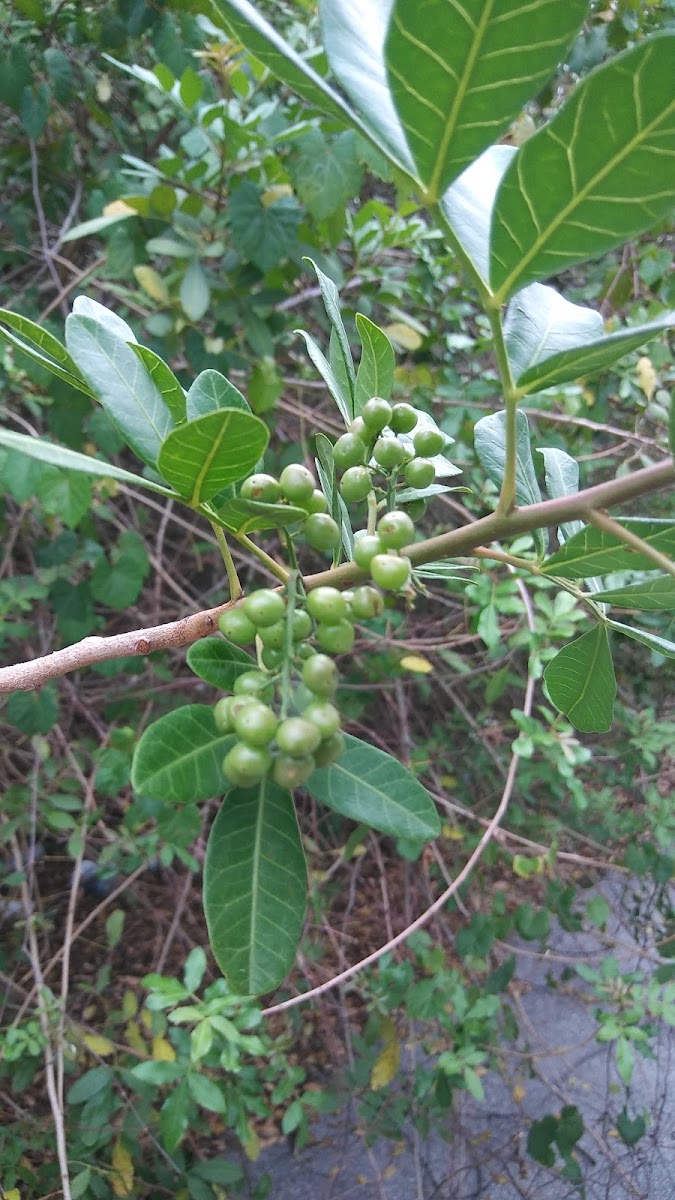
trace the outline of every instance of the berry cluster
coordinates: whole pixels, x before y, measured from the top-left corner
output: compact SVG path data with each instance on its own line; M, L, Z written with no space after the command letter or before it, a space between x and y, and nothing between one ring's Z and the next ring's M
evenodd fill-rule
M305 509L308 515L300 528L310 546L318 551L333 550L340 540L340 531L336 522L327 512L328 503L323 492L317 487L312 473L302 464L290 464L283 469L279 479L269 474L257 473L246 479L241 488L241 496L245 499L268 503L284 501Z
M338 670L329 655L348 652L354 644L354 621L372 618L383 612L384 598L375 588L367 584L345 594L329 586L315 588L305 598L294 595L292 606L283 594L263 588L249 595L239 607L227 610L219 619L219 629L234 645L245 646L257 641L261 669L244 671L235 681L232 694L219 700L213 712L219 733L235 733L238 739L223 761L223 771L230 783L240 787L252 786L269 773L280 786L294 788L305 782L316 767L329 765L339 757L344 748L339 711L332 702L338 681Z

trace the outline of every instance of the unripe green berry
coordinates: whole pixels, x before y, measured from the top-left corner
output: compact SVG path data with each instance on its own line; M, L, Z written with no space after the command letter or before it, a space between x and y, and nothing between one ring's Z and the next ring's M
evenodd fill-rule
M383 515L377 526L377 532L382 542L387 549L400 549L411 542L414 537L414 525L409 515L401 510L394 510Z
M333 458L336 468L341 471L364 463L366 448L363 440L356 433L348 432L338 438L333 448Z
M384 608L384 600L380 592L368 585L363 585L355 590L350 605L353 616L359 620L367 620L380 616Z
M369 434L362 416L358 416L354 418L349 427L349 432L357 435L366 444L369 440Z
M284 660L284 655L282 650L264 646L260 656L262 663L267 670L271 672L276 672L281 666Z
M308 612L302 609L296 609L293 614L292 623L292 639L294 643L301 642L310 636L313 628L311 616Z
M406 461L408 454L406 446L398 438L388 435L378 439L373 450L373 456L378 464L385 470L393 470L398 468Z
M433 428L425 427L417 430L413 437L413 442L416 454L423 457L432 457L440 453L444 450L446 443L446 437L441 431Z
M235 680L233 686L233 692L235 696L247 696L259 699L271 699L272 691L271 683L267 674L258 670L248 670L239 675Z
M266 750L250 746L243 742L237 742L223 760L222 768L226 777L234 786L243 787L249 787L260 781L270 768L272 761L271 756Z
M295 649L296 657L303 662L317 654L316 650L309 642L301 642Z
M341 724L340 714L337 708L329 702L324 700L316 700L307 705L303 713L304 719L310 721L319 731L322 741L340 730Z
M340 540L340 530L335 520L329 515L325 513L316 513L310 515L305 522L302 529L307 542L312 548L318 551L333 550Z
M390 427L394 433L408 433L413 430L417 424L418 419L416 411L411 405L402 402L395 404L392 408L392 414L389 423Z
M286 624L285 620L263 628L258 631L259 635L264 647L282 652L285 646L286 636Z
M420 457L412 459L405 467L404 472L404 477L407 484L411 487L417 489L424 489L431 485L435 479L435 467L432 460Z
M314 758L310 755L295 758L285 754L281 754L275 759L272 771L273 780L282 788L292 789L302 786L314 771L316 765Z
M344 618L347 612L347 604L343 596L335 587L321 586L309 592L307 599L307 610L314 619L325 624L333 624Z
M338 679L338 671L332 659L323 654L316 654L304 663L302 671L302 681L305 687L316 696L329 697L333 695L337 687Z
M237 711L234 717L234 728L239 738L249 746L264 747L270 743L275 735L278 724L278 718L270 707L255 700L252 701Z
M293 757L299 758L312 754L319 744L321 739L319 731L316 726L303 717L290 717L280 723L276 732L276 738L277 744L282 752Z
M355 537L353 554L355 563L363 569L367 569L372 559L375 555L383 552L385 548L383 542L377 534L371 534L365 533L361 536Z
M421 498L406 503L405 510L413 522L419 521L424 515L427 508L427 501Z
M361 416L368 430L374 433L380 432L389 422L392 414L392 409L388 402L384 399L379 397L373 397L367 401L362 410Z
M267 503L275 503L281 495L281 487L279 482L274 476L263 473L257 473L247 478L242 484L240 493L242 498Z
M236 645L241 646L247 645L254 641L256 634L256 627L244 612L242 607L225 610L220 616L218 622L219 630L225 637Z
M309 470L302 464L293 463L285 467L281 473L279 481L282 491L288 500L301 505L310 500L316 487L315 479Z
M348 619L343 619L336 623L327 624L319 623L316 632L316 639L319 646L328 653L335 654L348 653L353 647L355 637L353 625Z
M233 700L233 696L223 696L216 704L213 711L216 728L219 733L224 734L231 732L234 727L233 722L231 709Z
M315 488L311 496L305 505L303 505L310 514L317 513L324 513L328 511L328 501L321 489Z
M398 591L405 587L410 578L411 570L411 564L410 559L393 554L382 554L374 557L370 564L370 570L373 581L385 591Z
M367 497L372 488L372 484L370 472L366 466L354 466L346 470L341 479L339 487L340 493L347 502L358 503Z
M346 743L343 734L338 732L321 742L314 755L316 767L321 767L330 765L339 759L344 752Z
M266 627L283 619L285 608L285 602L282 595L270 589L259 589L244 599L242 607L247 617L257 627Z

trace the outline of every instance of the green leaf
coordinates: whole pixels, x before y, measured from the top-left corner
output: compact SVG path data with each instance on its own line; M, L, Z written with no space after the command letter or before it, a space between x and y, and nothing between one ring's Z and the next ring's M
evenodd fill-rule
M201 263L195 259L189 264L181 282L179 293L181 306L185 314L192 322L199 322L208 309L210 300L210 290L207 278Z
M186 419L191 420L223 408L239 409L250 414L250 407L241 392L221 373L213 369L207 369L198 375L189 389L186 399Z
M38 691L24 692L15 692L9 695L5 712L6 720L27 735L50 733L58 718L58 695L53 684Z
M410 175L415 177L414 163L398 116L395 110L387 80L384 58L384 45L394 0L369 0L367 6L359 0L320 0L319 7L325 52L334 75L387 157Z
M144 365L153 382L159 391L167 407L174 422L178 424L186 419L186 400L184 390L175 376L164 360L148 348L137 343L133 343L131 348Z
M62 244L97 234L123 221L139 215L136 210L129 207L128 211L124 211L109 215L103 215L80 223L72 227L62 239Z
M254 5L246 0L215 0L211 10L213 19L222 23L230 33L246 47L277 77L312 106L335 117L360 125L357 117L338 93L333 90L322 77L315 72L260 14Z
M191 670L199 677L224 692L231 692L236 678L244 672L255 668L256 664L252 656L245 651L223 639L214 637L201 639L190 646L187 652L187 662Z
M256 788L232 791L220 807L210 832L204 870L204 907L212 951L231 988L240 994L256 995L270 991L280 983L292 967L303 926L306 906L307 876L304 854L291 794L265 778Z
M351 418L355 415L353 411L353 400L356 378L351 349L341 313L339 292L337 286L318 266L310 257L305 257L304 261L310 265L316 274L319 284L325 309L335 336L342 359L345 373L349 384L350 394L350 407Z
M630 548L612 534L589 525L576 534L542 564L541 569L544 574L571 579L581 579L599 575L606 575L616 571L653 569L652 561ZM675 557L675 525L672 521L637 518L619 518L618 523L654 548L667 555Z
M641 643L651 650L667 658L675 658L675 643L653 633L630 626L610 619L608 624L613 630Z
M216 1082L205 1075L192 1072L187 1077L189 1090L192 1097L200 1106L214 1113L225 1113L226 1103L222 1090L218 1086Z
M165 479L194 507L214 496L228 485L246 477L254 468L265 450L270 435L263 421L239 409L220 409L183 424L171 432L162 445L158 460L158 469Z
M329 392L333 398L347 426L352 420L351 411L352 400L349 394L345 395L344 391L329 362L313 338L302 329L294 329L294 333L300 335L304 340L309 357L323 378Z
M28 137L36 141L40 138L48 119L50 106L50 94L49 89L45 83L40 83L36 86L25 87L20 102L19 113L23 126Z
M81 473L50 468L42 473L37 489L37 495L47 513L60 519L69 529L75 529L88 511L92 500L92 490L89 480Z
M346 748L340 759L333 765L314 771L305 787L313 797L341 814L392 836L426 840L439 836L440 822L434 804L426 790L404 766L390 755L352 736L346 736Z
M81 295L76 297L73 305L72 314L77 316L88 317L95 321L124 342L136 343L137 340L133 331L126 321L113 311L96 301L88 297Z
M675 609L675 577L663 574L643 582L594 593L594 599L621 608L649 611L667 611Z
M105 557L101 557L95 565L90 581L91 594L98 602L117 609L125 609L137 601L150 568L150 564L143 540L135 530L126 530L121 533L116 544L109 553L110 561Z
M142 362L126 342L92 317L71 314L66 321L66 344L78 368L106 411L133 451L149 465L155 466L162 443L173 426L173 420L160 392Z
M504 328L505 339L512 375L519 391L524 395L551 387L599 370L639 347L666 329L675 325L675 312L668 312L649 324L606 334L602 316L591 309L571 303L552 288L536 283L528 286L514 296L508 307Z
M616 1119L616 1127L624 1143L629 1146L635 1145L644 1135L646 1131L646 1122L644 1116L640 1115L632 1119L629 1116L625 1106Z
M284 196L268 206L263 204L261 189L249 180L243 180L232 194L229 209L233 239L237 250L265 273L269 271L288 255L295 245L297 232L302 218L302 210L292 197Z
M583 732L606 732L611 726L616 684L606 625L596 624L594 628L562 648L548 664L544 672L544 680L551 702L565 715L575 728Z
M538 447L538 452L544 457L545 471L545 484L548 495L554 499L577 493L579 489L579 466L575 459L562 450L556 448ZM566 541L584 527L583 521L575 520L561 524L560 529Z
M501 411L480 419L474 426L474 442L477 455L488 477L500 489L504 476L506 452L505 412ZM529 425L525 414L519 410L516 415L517 423L516 456L516 504L528 505L540 502L541 496L537 481L531 449ZM543 556L546 552L546 539L542 530L535 530L532 535L539 554Z
M222 768L223 758L232 743L232 738L217 732L211 706L196 704L181 707L158 719L145 730L135 748L131 774L132 785L137 792L156 797L168 803L189 803L209 799L226 791Z
M418 0L395 0L385 44L385 58L391 95L420 179L430 202L438 198L460 172L505 132L529 99L537 95L563 58L587 13L587 0L573 0L561 6L559 0L540 0L534 3L516 3L512 0L467 0L450 4L420 4Z
M326 218L344 208L348 201L359 195L363 176L363 169L359 160L356 133L352 130L345 131L329 140L319 129L312 129L296 139L289 163L289 172L293 186L300 200L311 214L319 220Z
M672 86L675 35L661 35L646 40L593 71L574 90L570 98L551 122L525 142L508 168L501 185L494 210L491 243L491 283L501 303L527 283L559 273L564 268L597 257L654 225L667 215L673 206L672 163L675 152L675 99Z
M0 429L0 444L20 452L34 459L67 469L78 471L100 478L108 478L131 484L172 498L176 494L161 484L98 459L30 436Z
M441 207L463 251L479 277L485 289L489 292L490 249L490 235L493 210L500 183L511 161L517 152L514 146L497 145L489 148L454 182L441 199Z
M8 343L44 367L56 376L90 397L95 398L94 394L82 378L74 362L64 346L50 333L28 319L8 310L0 309L0 337ZM6 330L2 325L9 326ZM20 337L15 334L24 335Z
M294 506L248 500L238 496L217 507L217 521L230 532L242 535L264 530L286 528L299 523L307 518L307 511Z
M111 1088L114 1081L114 1075L110 1067L104 1066L99 1066L89 1070L76 1081L70 1088L68 1092L68 1101L69 1105L84 1103L105 1089Z
M44 52L44 63L51 81L55 96L60 103L67 103L72 96L73 74L70 59L63 51L50 45ZM41 8L39 3L35 6Z
M191 1107L188 1094L186 1080L182 1079L175 1088L170 1091L160 1110L159 1117L159 1127L163 1148L172 1155L179 1145L188 1126L191 1114Z
M355 319L362 346L362 353L357 372L354 396L354 415L359 415L368 399L375 396L389 400L393 389L395 365L395 357L392 345L386 334L364 315L357 313Z

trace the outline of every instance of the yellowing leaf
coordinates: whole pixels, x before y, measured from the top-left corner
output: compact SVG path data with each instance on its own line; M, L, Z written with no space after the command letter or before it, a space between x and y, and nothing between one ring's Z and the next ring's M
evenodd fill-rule
M462 841L464 837L464 832L458 827L445 824L442 828L442 835L446 840Z
M288 184L280 184L272 186L264 190L260 198L263 207L268 207L275 203L281 198L293 196L293 190Z
M515 1103L520 1104L525 1098L526 1094L526 1090L524 1086L519 1084L514 1086L512 1090L512 1096Z
M5 1200L21 1200L20 1193L18 1189L11 1189L3 1192Z
M153 1024L153 1015L151 1011L144 1007L141 1011L140 1016L142 1024L147 1031L151 1033Z
M124 994L122 1002L122 1015L127 1019L135 1016L138 1011L138 1000L136 995L132 990L127 990Z
M395 1036L385 1046L378 1056L371 1071L370 1082L371 1090L376 1091L388 1086L398 1073L400 1066L400 1043Z
M134 275L141 288L153 299L160 303L168 303L170 298L168 290L164 282L161 277L155 269L146 265L140 265L133 268Z
M418 332L410 326L402 322L395 322L383 327L383 331L388 335L391 340L403 349L411 351L416 351L422 346L422 338Z
M109 1039L100 1035L86 1034L83 1037L83 1042L92 1053L98 1056L104 1057L113 1053L115 1049L114 1043Z
M412 654L401 657L400 665L405 669L415 673L423 674L427 674L433 671L433 665L428 659L421 655Z
M528 878L534 875L542 872L544 864L542 857L530 857L518 854L514 856L512 865L514 873L522 878Z
M168 1040L160 1036L155 1036L152 1040L152 1056L154 1060L172 1062L176 1060L176 1051Z
M257 1161L261 1151L261 1144L258 1135L253 1127L249 1124L246 1139L243 1144L244 1150L248 1159L253 1162Z
M118 1138L115 1144L112 1155L112 1166L113 1170L112 1187L115 1196L125 1198L133 1195L134 1169L131 1154Z
M137 210L122 199L117 199L109 203L104 207L102 215L106 217L112 216L135 215Z
M146 1044L141 1034L139 1026L136 1021L129 1021L125 1029L125 1036L128 1046L139 1054L145 1055L146 1051Z
M656 373L649 357L644 356L638 359L636 366L636 377L638 385L646 397L649 402L651 400L654 393L657 381Z

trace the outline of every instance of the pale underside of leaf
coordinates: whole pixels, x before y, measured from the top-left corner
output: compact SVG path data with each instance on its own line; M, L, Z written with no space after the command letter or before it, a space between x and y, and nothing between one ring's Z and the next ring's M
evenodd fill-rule
M98 459L30 436L0 429L0 444L21 452L33 458L65 469L77 471L103 479L113 479L152 491L167 497L175 498L176 493L161 484Z

